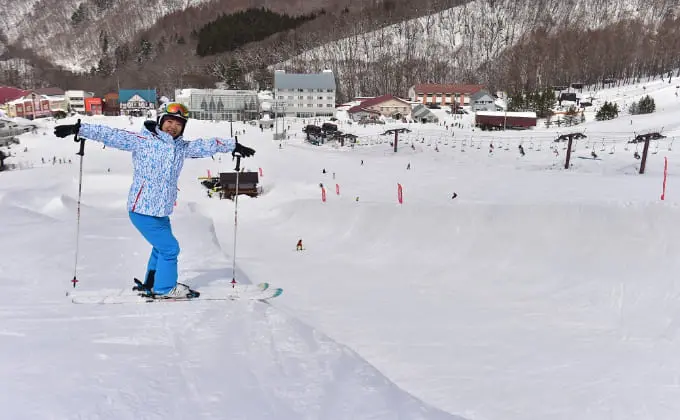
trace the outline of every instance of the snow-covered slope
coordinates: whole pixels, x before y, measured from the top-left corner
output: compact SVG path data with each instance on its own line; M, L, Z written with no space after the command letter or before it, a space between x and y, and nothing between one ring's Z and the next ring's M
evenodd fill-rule
M67 0L30 0L18 2L4 2L0 7L0 39L5 38L7 42L32 50L38 55L61 67L74 71L88 71L92 66L96 66L102 52L102 34L107 34L109 45L109 55L120 44L131 41L138 32L152 26L157 20L170 13L210 1L206 0L153 0L142 2L132 2L125 0L97 1ZM85 12L82 23L74 24L72 18L73 14L81 6ZM96 4L107 5L102 8Z
M72 261L75 206L73 172L75 165L65 165L31 171L3 173L0 203L0 217L3 221L0 245L0 281L1 287L0 374L5 379L0 396L4 417L15 419L55 418L150 419L222 418L239 419L451 419L456 418L432 408L401 390L353 351L274 306L244 302L206 302L148 305L72 305L64 295ZM128 287L133 274L144 266L148 250L125 217L123 196L129 180L123 175L108 174L90 166L84 187L88 194L83 210L79 290ZM227 287L232 274L226 256L219 247L212 222L184 203L173 220L178 238L186 248L182 255L183 277L189 277L195 287ZM241 282L248 282L246 273L238 273ZM70 145L62 140L61 150Z
M289 120L291 137L279 148L269 132L235 122L240 141L257 149L256 157L243 162L250 169L262 168L263 196L240 199L236 278L243 282L269 281L286 289L271 305L206 302L148 305L74 306L63 296L73 278L78 163L51 165L51 157L74 159L75 143L46 134L24 134L10 162L28 169L0 174L0 375L14 380L3 382L0 402L12 418L182 418L437 419L455 415L470 419L536 420L673 419L680 409L677 392L680 343L679 231L676 227L680 211L677 183L680 100L673 85L655 81L595 93L598 98L624 103L649 92L657 101L657 113L596 122L570 128L488 133L470 130L471 116L447 117L448 126L411 124L395 155L381 131L399 126L359 127L341 122L342 129L360 135L361 145L353 148L315 147L301 142L303 120ZM131 168L128 154L88 142L85 156L79 284L82 290L128 286L144 269L149 247L130 225L124 208ZM230 156L186 161L173 225L181 245L180 277L198 288L222 287L231 276L234 202L208 198L195 177L234 169ZM625 144L633 135L660 127L668 137L652 144L645 176L637 173L636 145ZM556 134L584 130L590 137L576 143L571 169L565 171L563 143L551 150ZM191 121L185 133L191 137L229 133L229 124ZM660 201L664 156L670 161L666 201ZM86 120L131 129L124 118L91 118ZM403 186L404 204L397 204L397 182ZM295 252L295 243L302 237L306 251ZM319 182L327 189L327 201L322 204ZM520 142L527 152L522 158L517 151ZM586 160L594 150L600 160Z
M356 72L350 68L360 66L362 62L394 61L395 57L406 62L413 60L429 61L434 57L450 57L454 66L462 71L474 72L480 64L496 58L506 49L516 44L522 37L538 27L546 27L553 32L567 27L587 29L601 28L626 19L638 19L651 25L661 22L666 13L677 13L680 9L680 2L676 0L647 1L643 0L579 0L565 1L527 0L523 1L507 0L475 0L437 13L405 21L375 30L370 24L357 30L355 35L308 50L286 62L308 63L315 67L341 66L344 72Z

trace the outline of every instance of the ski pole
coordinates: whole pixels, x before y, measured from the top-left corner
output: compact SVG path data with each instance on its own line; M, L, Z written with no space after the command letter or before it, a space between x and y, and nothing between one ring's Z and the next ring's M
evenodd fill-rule
M238 200L239 182L240 164L240 160L242 156L236 152L232 152L232 156L236 159L236 165L235 169L236 173L236 181L234 201L235 202L234 219L234 227L233 250L233 261L232 268L233 266L232 288L235 288L236 280L235 278L236 270L237 228L238 212Z
M76 154L80 156L79 171L79 185L78 189L77 212L76 241L75 255L74 272L73 280L71 280L74 289L79 281L77 278L77 269L79 250L80 213L81 205L82 188L83 168L83 163L85 142L85 138L79 138L78 135L80 124L80 119L78 119L77 128L74 137L74 141L80 143L79 150Z

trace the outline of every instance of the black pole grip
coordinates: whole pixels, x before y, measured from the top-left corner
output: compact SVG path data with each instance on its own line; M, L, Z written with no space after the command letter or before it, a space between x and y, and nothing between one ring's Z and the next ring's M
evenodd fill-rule
M79 118L76 126L77 128L74 137L74 141L76 142L80 142L79 149L79 150L76 154L82 157L84 154L85 140L84 138L80 138L78 137L80 125L80 120Z

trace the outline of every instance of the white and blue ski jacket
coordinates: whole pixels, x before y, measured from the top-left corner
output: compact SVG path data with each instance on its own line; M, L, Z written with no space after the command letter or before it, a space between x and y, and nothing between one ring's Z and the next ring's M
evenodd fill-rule
M176 200L178 179L186 158L196 158L209 157L217 153L231 153L234 149L236 140L220 138L199 139L192 141L187 141L181 136L174 140L170 134L160 131L154 121L147 121L140 133L132 132L100 125L81 124L79 132L80 136L103 143L107 146L131 152L134 170L133 179L128 198L128 211L151 216L161 217L171 215Z

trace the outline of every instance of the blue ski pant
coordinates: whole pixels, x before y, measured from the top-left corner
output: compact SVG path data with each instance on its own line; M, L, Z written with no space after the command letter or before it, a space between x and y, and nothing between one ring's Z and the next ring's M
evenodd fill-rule
M154 293L163 294L168 292L176 286L178 277L178 268L177 263L180 250L179 244L172 232L169 217L158 217L139 214L140 213L129 212L129 216L133 224L146 240L153 246L147 267L147 276L149 271L155 270L155 279L153 289Z

